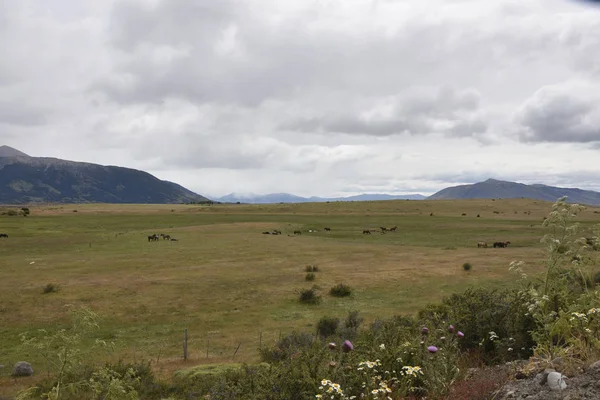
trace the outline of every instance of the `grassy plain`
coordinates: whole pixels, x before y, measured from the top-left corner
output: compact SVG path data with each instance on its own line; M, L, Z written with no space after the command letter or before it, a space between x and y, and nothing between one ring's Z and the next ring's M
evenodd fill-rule
M530 271L542 271L543 249L538 241L544 233L541 222L551 209L551 203L522 199L507 200L407 201L257 205L111 205L103 204L32 206L30 217L0 216L0 232L10 236L0 240L0 363L7 367L0 371L0 397L4 386L12 386L7 377L14 362L28 359L40 373L45 369L38 356L20 350L18 334L42 328L53 330L69 325L69 310L85 305L102 316L99 338L116 342L118 357L152 360L157 372L167 375L174 370L196 364L257 361L259 342L270 345L280 336L295 330L311 330L322 315L345 317L349 311L356 310L367 320L417 311L423 305L470 286L505 287L515 283L507 268L510 261L517 259L527 261ZM318 285L324 301L317 306L299 304L297 290ZM328 295L329 288L342 281L356 290L351 298L335 298ZM590 207L579 216L584 225L600 222L600 210ZM476 248L480 241L512 241L508 249ZM153 233L168 233L180 241L147 242L147 236ZM398 226L396 233L362 235L363 229ZM188 328L190 360L181 361L183 330ZM318 265L315 282L304 282L306 265ZM59 286L58 292L43 294L43 287L50 282ZM261 231L279 229L284 235L261 235ZM467 272L462 269L463 262L471 262L473 269ZM303 235L291 235L295 229L302 229ZM90 359L103 357L90 351Z

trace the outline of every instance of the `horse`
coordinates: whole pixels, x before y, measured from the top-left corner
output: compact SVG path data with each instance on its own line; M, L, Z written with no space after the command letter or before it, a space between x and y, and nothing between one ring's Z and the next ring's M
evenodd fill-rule
M159 240L159 236L155 234L148 236L148 240L149 242L152 241L157 241Z
M390 227L389 231L396 231L397 230L397 226L395 226L391 228Z
M262 234L266 234L267 235L272 233L268 231L267 231L263 231Z
M508 244L510 244L510 241L505 241L503 242L494 242L493 247L496 248L504 248L508 247Z
M384 232L388 230L388 229L384 227L380 227L381 231Z
M8 234L4 233L0 233L0 238L8 238Z
M294 233L294 235L300 235L303 233L299 230L295 230Z
M483 247L483 248L487 248L488 247L487 242L478 242L478 248Z
M332 228L325 227L324 229L325 231L329 231L330 233L331 229Z
M363 230L363 234L369 234L370 235L371 234L370 230Z

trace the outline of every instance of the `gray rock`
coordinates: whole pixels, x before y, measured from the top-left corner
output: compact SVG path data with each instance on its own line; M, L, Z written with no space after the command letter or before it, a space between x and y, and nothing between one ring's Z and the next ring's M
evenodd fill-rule
M545 385L547 382L548 375L552 372L556 372L555 370L550 368L546 368L544 371L536 375L536 379L539 383L541 385Z
M557 391L566 389L567 386L565 380L565 376L557 372L550 372L547 377L547 382L550 389Z
M596 361L587 368L591 371L597 372L600 372L600 361Z
M34 371L30 363L22 361L16 363L13 369L13 376L16 377L30 376L33 375Z

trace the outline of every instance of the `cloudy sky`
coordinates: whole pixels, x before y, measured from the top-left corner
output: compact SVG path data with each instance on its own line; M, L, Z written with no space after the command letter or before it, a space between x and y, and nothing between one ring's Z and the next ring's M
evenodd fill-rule
M138 168L206 195L217 196L231 192L260 193L280 192L328 196L372 192L429 194L447 186L492 178L600 190L600 4L578 0L83 0L0 0L0 142L30 154Z

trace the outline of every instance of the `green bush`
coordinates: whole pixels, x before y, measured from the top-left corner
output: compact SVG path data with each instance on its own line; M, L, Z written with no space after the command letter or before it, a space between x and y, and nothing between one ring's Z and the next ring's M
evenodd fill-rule
M316 288L315 287L308 289L304 289L300 291L299 301L302 303L307 304L316 304L320 303L321 299L321 296L317 294Z
M330 289L330 295L336 297L346 297L351 295L352 291L351 287L345 284L340 283Z
M305 280L308 281L314 281L316 277L317 276L313 273L307 273L305 277Z
M324 316L318 321L317 326L317 334L322 337L325 338L335 335L337 331L341 321L337 318Z
M56 285L52 283L48 283L43 289L43 293L45 294L54 293L58 291L59 289L58 285Z
M462 265L464 271L470 271L472 269L472 265L470 263L466 262Z

